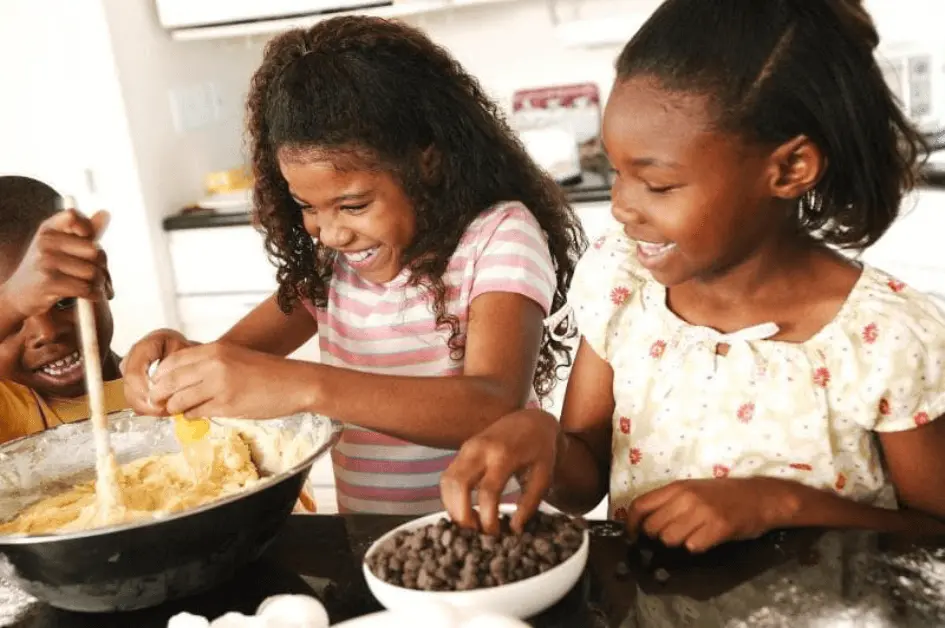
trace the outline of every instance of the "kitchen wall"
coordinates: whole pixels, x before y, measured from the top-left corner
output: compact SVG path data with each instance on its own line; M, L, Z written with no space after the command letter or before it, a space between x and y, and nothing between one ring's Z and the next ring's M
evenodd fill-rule
M3 87L0 110L0 173L21 173L43 179L63 193L77 196L80 207L89 210L105 207L112 211L112 222L102 244L108 252L117 295L112 307L117 324L115 346L123 350L144 332L172 321L173 303L159 285L158 261L166 249L155 242L158 222L148 220L149 205L139 188L137 160L127 119L103 4L98 0L3 0L0 4L0 83Z
M167 213L201 195L201 176L206 170L230 167L240 162L242 103L249 77L261 58L267 36L203 42L172 42L157 26L150 3L104 0L113 32L126 100L139 155L151 165L142 168L142 176L154 178L150 186L162 198L160 211ZM561 0L558 15L561 28L556 28L547 0L520 0L516 2L460 8L410 20L450 50L501 104L508 107L513 91L526 87L589 81L597 83L606 98L613 78L613 62L622 45L614 43L591 48L566 46L562 33L577 22L591 24L600 20L624 26L627 39L660 2L656 0ZM867 0L887 45L903 45L916 40L940 37L941 23L926 17L937 0ZM168 89L213 82L221 95L219 118L198 130L181 133L172 126Z

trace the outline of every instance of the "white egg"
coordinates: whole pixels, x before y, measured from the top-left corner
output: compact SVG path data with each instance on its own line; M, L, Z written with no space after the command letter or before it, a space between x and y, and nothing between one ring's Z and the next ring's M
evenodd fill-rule
M268 598L262 602L256 612L258 618L265 620L265 628L329 628L329 617L323 605L315 598L305 595L276 595Z
M170 618L166 628L209 628L211 624L209 620L204 617L185 612L182 612Z
M212 621L209 628L263 628L262 620L252 616L247 616L237 612L230 612Z
M391 626L409 626L413 628L455 628L460 624L461 613L453 606L442 602L430 600L416 603L409 608L396 609L391 615Z
M471 616L460 623L458 628L528 628L528 625L520 620L512 617L491 613L484 613Z

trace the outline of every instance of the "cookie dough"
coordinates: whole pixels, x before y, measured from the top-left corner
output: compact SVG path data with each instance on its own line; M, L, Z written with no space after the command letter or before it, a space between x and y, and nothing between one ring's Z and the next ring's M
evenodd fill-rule
M120 505L103 513L96 498L95 481L85 482L65 492L33 504L9 522L0 525L0 534L42 534L76 531L152 518L196 507L244 490L259 481L260 477L251 455L250 447L237 430L223 427L213 429L208 436L188 445L184 452L149 457L133 461L118 468Z

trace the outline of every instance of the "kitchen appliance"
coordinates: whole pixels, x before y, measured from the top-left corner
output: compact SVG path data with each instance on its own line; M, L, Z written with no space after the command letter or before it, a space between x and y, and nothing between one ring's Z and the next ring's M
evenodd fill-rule
M32 536L0 535L0 577L54 607L83 612L106 612L139 609L206 590L235 575L237 571L260 556L289 516L313 463L331 449L340 434L340 427L325 417L303 414L258 422L256 429L284 431L303 444L304 458L285 469L271 452L253 451L254 462L266 479L249 489L198 508L156 519L71 533ZM67 424L0 445L0 520L9 519L29 504L94 477L94 451L90 421ZM180 451L171 420L138 416L126 411L110 416L111 445L120 464L146 456Z
M600 140L601 104L599 89L593 82L569 85L560 85L520 90L513 94L511 126L518 134L530 156L558 182L564 186L582 183L588 176L600 178L600 184L605 184L607 165L599 159L603 154Z
M522 131L519 135L526 149L534 161L557 182L563 184L580 180L582 171L577 140L573 133L563 128L548 127Z

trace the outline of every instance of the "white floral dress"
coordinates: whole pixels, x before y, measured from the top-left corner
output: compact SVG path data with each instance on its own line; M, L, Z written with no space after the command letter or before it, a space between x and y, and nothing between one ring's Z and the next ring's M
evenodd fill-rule
M793 480L862 502L894 508L897 502L873 432L909 430L945 414L945 317L930 298L868 265L835 318L807 342L791 343L766 339L778 333L776 324L762 325L728 335L684 322L666 306L666 290L636 261L635 244L617 229L594 243L577 266L569 298L581 334L592 349L614 368L614 399L610 515L618 518L634 498L678 479L766 476ZM718 345L728 345L727 355L718 355Z

